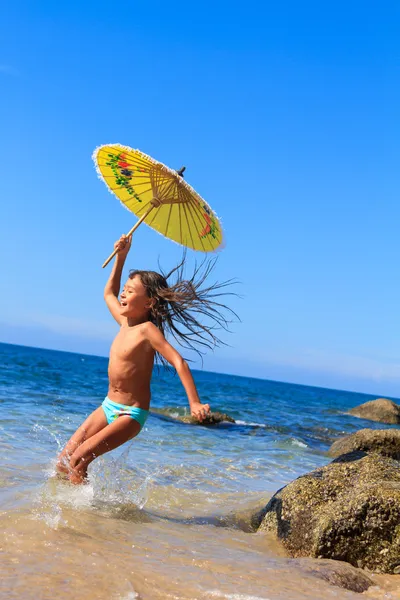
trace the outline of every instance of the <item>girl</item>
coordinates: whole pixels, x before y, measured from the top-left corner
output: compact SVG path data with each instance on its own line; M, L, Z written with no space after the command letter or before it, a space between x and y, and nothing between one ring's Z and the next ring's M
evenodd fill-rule
M166 276L152 271L131 271L118 301L122 271L132 240L123 235L115 245L118 250L113 268L104 292L104 297L111 314L120 325L120 329L111 346L108 371L109 383L108 394L102 405L89 416L70 439L58 458L57 471L67 476L72 483L80 484L86 481L88 465L97 457L117 447L138 435L148 417L150 401L150 382L155 358L164 364L170 364L175 368L186 391L192 416L201 421L210 413L210 405L201 403L188 364L164 337L164 331L171 333L181 344L200 353L194 342L203 346L212 347L220 342L211 329L197 321L197 314L213 318L216 324L226 329L228 322L219 310L225 306L211 299L221 294L214 292L227 284L215 284L205 289L199 289L214 265L210 263L197 283L198 268L190 280L182 280L184 261ZM169 287L167 280L174 271L178 271L178 282ZM184 325L185 331L180 330L179 325Z

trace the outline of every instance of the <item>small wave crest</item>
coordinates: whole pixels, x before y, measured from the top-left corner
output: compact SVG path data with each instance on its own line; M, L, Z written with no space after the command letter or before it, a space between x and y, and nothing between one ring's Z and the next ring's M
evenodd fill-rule
M263 428L267 428L269 427L265 424L252 422L248 422L240 420L235 420L235 424L238 425L242 425L250 427L258 427Z
M297 446L303 448L307 448L308 446L307 444L300 440L296 438L289 438L290 441L292 445Z
M274 446L279 447L279 448L289 450L287 449L299 448L303 449L308 448L308 447L307 443L296 437L292 436L289 436L282 439L276 440L274 442Z

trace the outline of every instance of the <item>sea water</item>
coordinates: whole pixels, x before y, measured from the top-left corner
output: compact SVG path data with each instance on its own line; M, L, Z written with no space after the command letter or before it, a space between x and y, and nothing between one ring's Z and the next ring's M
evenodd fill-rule
M329 462L327 451L334 440L364 427L379 428L383 425L348 415L348 409L374 397L366 395L193 370L201 401L231 416L236 422L206 427L183 424L176 418L189 413L187 400L179 378L165 369L155 369L152 384L152 411L139 437L91 463L89 485L73 486L54 477L55 456L89 413L99 406L107 392L107 358L0 344L0 527L3 534L0 592L2 598L46 599L61 598L121 599L138 598L262 600L319 600L323 598L357 598L361 595L331 586L295 568L277 541L264 534L253 533L250 523L252 513L264 506L273 493L295 478ZM363 595L370 598L400 598L396 577L375 576L376 584Z

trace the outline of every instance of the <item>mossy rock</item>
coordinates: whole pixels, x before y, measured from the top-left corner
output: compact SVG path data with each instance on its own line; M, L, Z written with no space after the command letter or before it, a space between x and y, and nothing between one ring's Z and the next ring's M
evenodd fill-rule
M367 429L362 429L348 436L339 439L333 443L328 452L329 456L336 457L350 452L359 451L367 453L372 452L377 452L385 456L400 460L400 429L383 429L379 430Z
M354 566L379 573L397 573L400 565L400 462L377 453L365 454L361 452L354 452L339 457L330 464L298 478L275 494L264 509L253 516L253 526L259 526L259 531L272 532L278 537L291 557L302 557L325 558L347 562Z
M181 421L185 423L196 425L214 425L225 421L226 422L235 423L235 420L227 414L218 412L212 412L202 421L200 421L196 418L189 415L178 417L177 418Z
M375 400L367 402L353 408L349 412L349 414L361 418L378 422L393 424L400 424L400 406L391 400L380 398Z
M235 423L235 420L227 414L219 412L212 412L201 422L196 418L186 414L179 414L178 410L182 411L182 408L172 407L168 407L166 408L152 408L150 412L157 414L169 420L178 421L186 424L201 425L213 425L225 422Z

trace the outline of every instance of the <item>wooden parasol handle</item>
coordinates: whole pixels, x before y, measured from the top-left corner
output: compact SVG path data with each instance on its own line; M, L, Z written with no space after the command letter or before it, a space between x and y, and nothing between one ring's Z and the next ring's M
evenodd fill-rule
M155 198L151 201L151 205L143 215L126 235L126 237L128 237L134 233L134 232L145 219L153 209L161 204L159 200ZM116 254L117 254L118 250L119 249L114 249L114 250L111 255L107 258L105 262L103 263L102 268L105 268Z

